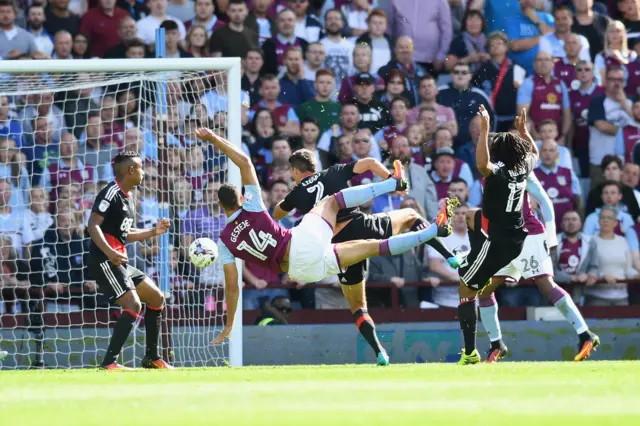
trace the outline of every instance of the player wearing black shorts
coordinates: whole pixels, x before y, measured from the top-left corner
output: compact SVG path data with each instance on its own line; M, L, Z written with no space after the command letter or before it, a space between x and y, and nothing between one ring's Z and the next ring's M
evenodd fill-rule
M382 179L387 179L391 174L385 166L373 158L366 158L346 164L338 164L318 172L315 154L308 149L300 149L292 154L289 160L296 185L288 195L274 208L273 217L277 220L283 219L290 211L295 209L302 214L307 214L322 199L349 187L349 181L356 175L369 171ZM416 230L429 225L415 210L408 208L380 214L364 214L357 208L349 208L338 211L332 244L363 239L382 240L401 233L408 229ZM379 365L387 365L389 361L387 354L377 338L374 322L368 314L365 291L365 282L366 260L347 268L339 277L342 290L347 300L359 331L377 355ZM437 238L427 242L453 263L458 260ZM444 209L449 203L443 203Z
M481 233L487 238L475 238L471 235L471 251L459 269L461 280L459 288L460 302L458 310L465 346L459 363L465 365L480 362L480 356L476 348L477 310L476 305L476 297L491 281L491 277L520 254L527 233L522 212L527 178L537 161L538 153L537 146L526 129L526 116L524 110L515 122L523 137L509 133L497 133L492 136L492 142L489 147L489 136L490 118L484 107L480 105L481 133L476 152L476 164L478 169L486 179L482 204L482 215L477 217L481 223L474 227L475 234Z
M173 368L160 358L158 351L162 313L164 306L164 296L152 280L141 271L127 264L126 243L139 241L161 235L169 230L170 222L167 218L159 220L155 228L147 229L137 229L132 227L135 219L135 204L130 195L130 191L142 182L144 174L140 157L136 152L126 151L117 155L113 160L115 180L103 188L97 196L92 209L88 224L88 231L91 237L90 254L88 265L89 276L96 281L99 291L107 296L110 301L122 307L122 313L116 322L111 339L101 367L108 370L128 369L118 363L117 359L141 311L141 301L147 304L144 317L146 330L146 352L142 362L143 368L168 369Z

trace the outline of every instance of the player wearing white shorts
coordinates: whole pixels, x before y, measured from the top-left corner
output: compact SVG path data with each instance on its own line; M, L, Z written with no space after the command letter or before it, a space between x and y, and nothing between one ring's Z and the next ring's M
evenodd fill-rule
M577 307L568 293L553 281L553 267L549 251L556 248L557 242L553 205L537 178L532 172L527 179L527 196L523 208L523 215L528 233L519 256L495 274L487 291L480 295L479 301L482 323L488 333L491 343L486 362L495 362L506 355L508 350L502 339L501 330L498 318L498 308L493 291L501 284L506 281L518 282L522 279L534 281L541 293L547 297L574 328L579 336L580 341L574 361L581 361L587 358L592 350L599 345L599 337L590 331ZM540 207L545 221L544 226L534 214L529 203L529 195L533 196ZM471 229L475 227L470 224Z

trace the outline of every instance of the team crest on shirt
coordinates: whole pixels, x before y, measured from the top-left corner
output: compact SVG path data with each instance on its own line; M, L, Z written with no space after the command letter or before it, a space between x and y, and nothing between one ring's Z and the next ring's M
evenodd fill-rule
M557 92L561 92L562 87L559 83L558 85L555 85L555 89Z
M109 207L110 203L106 200L102 200L99 205L99 211L104 212L106 212Z
M553 187L550 187L547 191L548 196L552 199L554 199L558 197L559 195L559 190Z
M126 211L124 212L128 211L128 208L126 204L123 204L123 211Z
M557 98L555 94L553 93L549 93L547 96L547 100L548 102L553 104L557 103Z
M557 180L558 184L562 186L566 186L567 183L566 178L565 176L557 176Z

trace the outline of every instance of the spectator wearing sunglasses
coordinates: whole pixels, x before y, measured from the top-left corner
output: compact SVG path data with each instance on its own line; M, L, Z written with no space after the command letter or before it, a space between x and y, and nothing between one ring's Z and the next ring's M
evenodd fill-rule
M470 85L472 76L469 64L463 63L459 63L454 66L452 73L452 82L450 85L440 89L436 100L438 104L452 108L454 111L458 125L458 133L454 141L454 149L458 149L463 144L470 140L469 126L472 119L476 116L479 106L483 105L489 113L491 117L491 123L495 124L495 113L488 96L481 90Z

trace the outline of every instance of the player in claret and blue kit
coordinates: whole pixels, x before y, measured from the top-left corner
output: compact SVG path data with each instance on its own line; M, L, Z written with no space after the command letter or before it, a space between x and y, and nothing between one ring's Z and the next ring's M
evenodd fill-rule
M289 160L296 185L288 195L275 207L273 215L276 220L282 219L290 212L295 209L298 213L307 214L323 199L350 187L350 181L354 176L369 171L383 180L393 176L383 164L372 158L366 158L346 164L338 164L318 172L315 152L305 149L300 149L292 154ZM337 243L362 239L382 240L409 230L416 231L424 228L430 224L411 208L396 210L388 213L372 214L365 214L357 207L340 210L337 215L335 233L332 242ZM346 268L345 272L338 275L343 293L347 300L359 331L375 352L379 365L387 365L389 361L388 355L380 343L376 333L375 323L368 313L365 288L366 261L362 261ZM446 258L452 267L458 268L458 258L451 253L437 237L426 242ZM447 204L443 202L443 209L447 209Z
M107 296L110 301L122 307L122 313L116 322L111 339L101 367L107 370L117 370L128 369L116 361L141 311L141 301L147 304L144 317L146 332L146 352L142 362L142 368L165 369L173 368L160 358L158 351L162 313L164 306L164 296L152 280L141 271L129 265L125 244L150 238L166 233L169 229L171 222L167 219L160 219L155 228L145 229L137 229L132 226L135 220L135 204L130 195L130 191L141 183L144 177L144 173L140 156L131 150L117 154L113 161L115 179L101 190L95 200L88 223L88 231L91 237L90 254L88 266L89 276L96 281L99 291Z
M236 257L248 262L271 268L275 273L286 272L292 279L304 282L317 282L329 276L340 274L348 267L373 256L401 254L436 237L449 235L451 231L450 219L453 215L453 200L447 200L443 221L431 225L419 231L407 233L380 240L359 240L332 244L337 215L340 210L359 206L379 195L396 191L405 192L409 187L401 166L396 167L391 177L380 182L344 189L321 201L303 218L298 226L291 230L283 228L271 218L263 202L255 169L249 157L226 140L209 129L203 128L197 131L198 138L211 143L239 167L245 197L236 186L229 184L222 185L218 193L219 203L227 216L227 223L220 236L218 245L224 273L227 305L226 324L223 330L211 343L221 343L231 333L239 295L238 274L235 261Z

